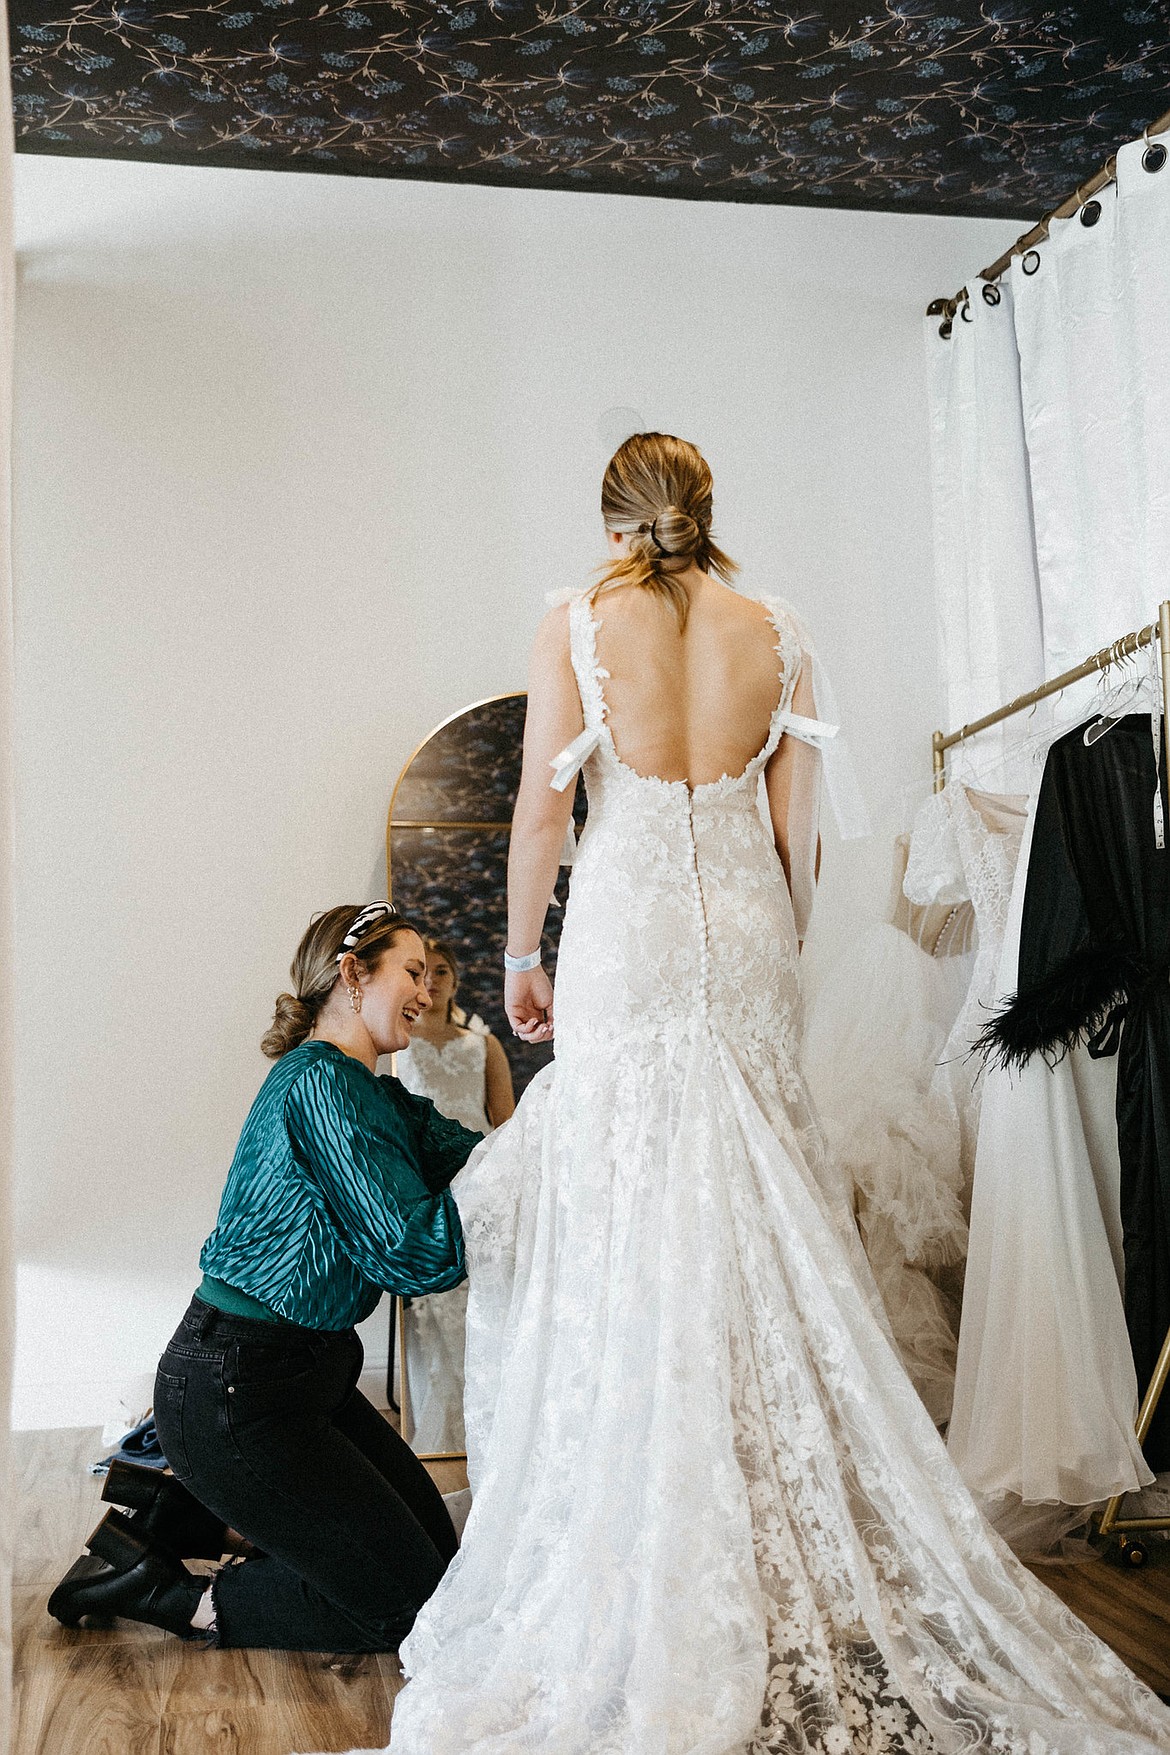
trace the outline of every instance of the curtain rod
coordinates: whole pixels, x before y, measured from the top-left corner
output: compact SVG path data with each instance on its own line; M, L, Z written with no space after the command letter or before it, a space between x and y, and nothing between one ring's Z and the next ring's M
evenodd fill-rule
M988 284L995 282L1008 270L1013 259L1047 238L1051 221L1071 217L1103 188L1116 178L1116 156L1114 152L1099 170L1060 204L1043 217L1039 223L1021 236L1009 250L988 267L981 270L978 278ZM965 285L953 298L935 298L927 307L927 315L941 315L940 336L949 337L954 316L970 295ZM1170 109L1144 129L1144 138L1149 142L1152 136L1170 132ZM1165 162L1166 147L1152 148L1163 155L1156 168Z
M1162 684L1166 711L1164 729L1168 767L1170 772L1170 599L1159 605L1159 620L1137 631L1127 634L1065 673L1019 696L1006 705L950 733L935 731L932 736L934 791L941 791L945 782L945 754L948 749L986 729L1032 706L1078 681L1134 653L1159 638L1162 663Z

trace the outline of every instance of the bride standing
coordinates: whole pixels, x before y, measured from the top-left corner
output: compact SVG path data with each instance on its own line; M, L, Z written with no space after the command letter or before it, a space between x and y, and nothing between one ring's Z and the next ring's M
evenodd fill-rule
M525 1039L552 1035L555 1002L536 954L581 762L590 794L558 959L555 1062L532 1083L511 1123L477 1149L455 1185L469 1261L467 1437L474 1503L463 1546L402 1649L409 1682L395 1704L392 1755L763 1755L927 1750L1112 1755L1170 1747L1170 1712L1003 1548L981 1520L894 1351L842 1189L828 1166L798 1067L798 954L816 874L816 671L798 623L781 602L747 600L723 584L733 566L711 541L711 475L697 450L673 437L636 434L609 463L601 497L612 562L600 585L549 614L536 639L510 869L508 1015ZM770 829L756 798L763 774Z

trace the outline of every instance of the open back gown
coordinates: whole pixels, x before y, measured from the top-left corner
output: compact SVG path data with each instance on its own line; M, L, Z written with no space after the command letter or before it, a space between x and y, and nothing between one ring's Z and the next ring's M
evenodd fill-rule
M783 605L771 602L780 693L766 744L741 774L701 786L640 775L619 759L606 718L595 603L583 595L570 603L571 656L584 710L588 815L575 864L556 973L556 1060L532 1082L512 1120L477 1148L453 1187L466 1231L469 1278L466 1423L473 1506L461 1549L401 1652L409 1682L395 1703L392 1755L761 1755L995 1751L1013 1755L1147 1755L1170 1748L1170 1712L1016 1560L982 1520L896 1355L840 1180L828 1162L800 1072L798 950L787 884L757 798L759 774L786 730L804 652L797 624Z

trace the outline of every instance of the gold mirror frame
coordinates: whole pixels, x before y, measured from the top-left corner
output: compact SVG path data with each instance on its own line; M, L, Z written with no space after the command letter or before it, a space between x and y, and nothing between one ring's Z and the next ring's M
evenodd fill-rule
M527 690L513 690L482 698L466 705L439 722L417 745L401 769L395 783L388 808L385 839L387 900L392 902L392 850L391 837L393 828L440 828L470 830L510 831L511 822L463 821L448 819L401 819L395 822L394 813L395 802L403 781L419 755L440 732L469 713L501 701L526 698Z

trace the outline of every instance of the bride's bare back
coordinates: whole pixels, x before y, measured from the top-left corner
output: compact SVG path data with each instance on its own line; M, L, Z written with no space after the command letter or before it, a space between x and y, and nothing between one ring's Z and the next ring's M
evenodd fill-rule
M740 774L765 743L781 689L776 652L776 635L764 606L697 572L690 575L690 609L685 630L680 630L674 607L658 594L631 585L604 590L594 599L599 662L609 674L603 684L609 723L618 758L640 774L697 786Z

